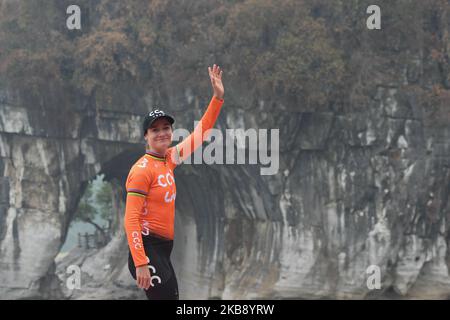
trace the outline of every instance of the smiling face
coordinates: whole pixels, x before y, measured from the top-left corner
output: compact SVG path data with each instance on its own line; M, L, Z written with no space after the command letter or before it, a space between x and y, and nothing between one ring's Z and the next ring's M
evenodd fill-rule
M150 147L150 150L160 154L164 154L171 144L172 140L172 127L169 121L165 118L160 118L155 120L144 136L147 143Z

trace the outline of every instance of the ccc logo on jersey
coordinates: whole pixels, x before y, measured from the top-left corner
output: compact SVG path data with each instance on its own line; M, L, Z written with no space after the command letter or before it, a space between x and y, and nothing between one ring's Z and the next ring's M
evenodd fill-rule
M173 176L169 173L165 174L167 175L161 174L158 177L157 183L158 181L158 185L164 188L172 185L175 181ZM167 191L165 195L164 199L166 203L169 203L175 200L176 196L176 193L170 194L170 191Z
M143 168L145 168L147 166L148 160L147 158L144 158L141 163L140 163L136 166Z
M132 237L132 241L134 245L134 248L138 250L138 249L142 249L142 243L140 238L139 237L139 232L137 231L133 231L131 235Z

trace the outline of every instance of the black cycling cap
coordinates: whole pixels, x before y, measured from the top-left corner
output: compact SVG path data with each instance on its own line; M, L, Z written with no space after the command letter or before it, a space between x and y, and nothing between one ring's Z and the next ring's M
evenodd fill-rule
M144 119L143 126L143 133L145 134L147 130L153 123L156 120L163 117L166 118L172 125L175 121L174 118L170 115L161 110L157 109L154 109L154 110L147 114Z

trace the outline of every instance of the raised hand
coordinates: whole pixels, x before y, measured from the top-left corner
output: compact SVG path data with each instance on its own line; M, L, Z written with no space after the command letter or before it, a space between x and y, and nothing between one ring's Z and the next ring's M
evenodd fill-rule
M220 68L220 67L215 64L214 64L212 68L208 67L209 74L214 93L214 97L215 96L220 99L223 99L224 93L224 87L222 81L222 76L223 72Z

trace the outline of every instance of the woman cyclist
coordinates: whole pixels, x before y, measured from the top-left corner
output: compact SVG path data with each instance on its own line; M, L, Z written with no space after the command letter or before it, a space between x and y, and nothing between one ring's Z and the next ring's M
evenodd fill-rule
M130 251L128 261L129 269L139 288L143 288L148 299L178 299L178 283L170 259L170 255L173 247L176 188L173 169L187 158L201 145L205 138L204 133L213 127L223 104L224 88L222 82L222 72L219 66L207 67L213 90L213 96L206 111L194 130L188 137L174 147L171 147L174 118L158 108L145 116L143 124L144 137L147 143L147 151L132 167L127 177L126 186L127 193L124 224Z

